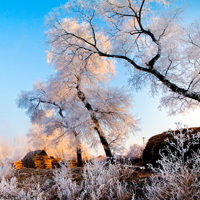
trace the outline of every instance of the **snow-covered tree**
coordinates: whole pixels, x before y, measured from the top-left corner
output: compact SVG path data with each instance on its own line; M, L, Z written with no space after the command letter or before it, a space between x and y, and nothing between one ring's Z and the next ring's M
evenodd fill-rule
M134 144L130 146L128 151L126 155L126 159L127 158L129 159L133 162L137 161L136 162L140 160L142 160L142 156L144 148L145 147L138 144Z
M77 151L77 155L80 155L81 149L80 147L83 140L89 143L98 139L102 144L107 157L112 157L111 149L123 144L129 133L133 133L136 126L136 122L134 118L130 113L131 103L130 96L123 88L121 89L116 88L106 89L103 83L108 79L108 73L112 69L112 65L107 65L104 61L98 58L95 60L90 60L89 56L87 60L83 59L83 54L74 56L73 61L69 62L66 60L65 53L58 55L51 54L51 63L56 66L56 75L45 83L37 83L32 92L22 92L18 100L19 107L27 109L27 114L31 117L32 121L41 122L42 117L46 128L45 132L48 134L52 134L55 129L61 129L59 138L64 134L72 135L76 141ZM52 115L48 116L48 112L52 112ZM100 67L97 69L95 68L95 64Z
M96 69L96 73L100 70L112 70L105 65L113 60L122 60L127 65L131 75L129 81L136 90L140 90L144 86L150 85L152 96L161 91L163 95L161 99L161 106L169 108L169 114L175 114L178 112L183 112L187 109L199 105L200 99L199 91L200 81L199 73L200 33L200 26L197 21L188 28L181 28L179 21L179 17L183 10L182 8L172 9L174 1L168 0L95 0L85 1L81 0L75 1L71 0L54 12L51 13L47 21L49 28L48 34L51 47L49 54L53 55L54 59L54 63L58 64L59 60L58 58L64 54L66 65L72 62L76 56L82 52L82 59L89 62Z
M7 140L0 138L0 166L4 165L5 163L6 165L7 159L10 159L12 155L13 151L12 147L10 146L12 145L9 145Z
M64 148L69 148L71 145L76 147L77 153L78 166L82 167L81 148L81 144L80 135L75 129L73 122L78 121L74 118L73 105L68 111L71 110L71 113L68 113L64 106L64 102L67 97L67 95L64 97L60 97L56 94L57 90L53 95L51 89L46 85L48 84L37 83L33 91L31 92L22 92L21 96L19 99L19 106L23 108L27 108L27 113L31 118L33 124L29 134L29 142L36 147L41 147L47 149L48 146L56 145L58 146L67 136L67 139L65 143L66 147ZM69 115L69 118L65 117ZM67 121L69 119L72 121Z

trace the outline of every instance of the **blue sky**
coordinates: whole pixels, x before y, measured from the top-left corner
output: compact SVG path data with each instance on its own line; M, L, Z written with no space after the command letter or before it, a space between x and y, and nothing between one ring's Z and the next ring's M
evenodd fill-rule
M17 95L23 90L31 90L33 83L39 79L44 81L53 71L46 62L46 53L47 45L45 44L46 38L44 34L45 30L46 30L44 26L45 17L51 9L65 3L65 0L37 0L33 1L17 0L0 1L0 84L0 137L14 138L18 135L23 135L27 133L30 126L29 118L25 115L25 110L18 109L16 103ZM199 119L200 108L190 112L190 113L185 116L179 115L175 117L169 117L165 110L161 111L158 110L159 102L157 98L153 99L149 97L147 89L141 92L133 94L135 107L132 113L137 113L137 117L142 119L140 124L141 132L137 132L135 137L131 138L128 143L129 145L137 142L142 144L142 137L146 137L146 141L151 136L157 134L170 128L174 129L175 127L174 122L181 122L190 126L200 126ZM200 1L190 0L192 1L185 1L190 4L187 10L188 21L195 18L199 18ZM124 69L123 68L118 71L118 78L113 82L118 85L127 84L127 77L124 73Z
M46 55L45 51L47 47L45 43L46 39L44 35L45 30L44 25L45 15L53 8L65 3L65 0L54 0L30 1L20 0L16 1L12 0L0 1L0 82L0 137L3 136L13 137L17 135L22 135L28 133L29 124L29 120L24 111L17 108L16 99L21 90L32 90L32 85L36 80L40 79L44 80L52 72L46 62Z

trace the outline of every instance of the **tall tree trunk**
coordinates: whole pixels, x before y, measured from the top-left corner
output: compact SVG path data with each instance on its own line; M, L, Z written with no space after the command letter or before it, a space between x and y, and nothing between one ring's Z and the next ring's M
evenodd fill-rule
M99 124L99 122L97 118L93 115L94 116L91 116L92 119L95 125L95 129L98 134L99 137L102 145L104 149L107 159L112 159L113 157L113 156L110 149L109 145L104 133Z
M75 138L77 144L76 145L77 162L77 166L79 167L83 167L82 156L82 150L80 136L79 134L81 133L76 132L75 128L73 128L73 131Z
M90 110L90 115L93 122L95 126L94 128L96 131L99 137L101 143L104 149L106 156L108 160L112 160L113 158L113 154L112 156L111 150L109 146L109 144L103 131L101 128L99 121L95 115L95 111L93 109L91 105L87 100L85 95L81 90L79 86L79 84L78 82L76 87L79 99L84 103L85 107L89 112Z
M83 167L82 156L82 151L80 147L77 147L77 164L78 162L77 166L79 167Z

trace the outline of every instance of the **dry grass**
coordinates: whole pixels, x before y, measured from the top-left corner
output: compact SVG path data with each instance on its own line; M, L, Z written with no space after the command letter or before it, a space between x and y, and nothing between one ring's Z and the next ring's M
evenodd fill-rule
M35 184L35 185L39 183L39 184L41 188L44 193L47 200L54 200L58 199L56 190L55 183L53 176L56 169L40 169L26 168L23 168L15 170L15 174L14 174L17 178L18 187L23 190L27 192L31 186ZM135 183L135 187L136 199L143 196L142 192L142 188L144 184L148 179L151 174L150 172L143 169L135 168L129 168L127 172L127 168L124 172L123 170L123 165L122 168L121 181L124 181L131 184L134 182ZM82 168L72 167L74 168L70 168L70 172L72 173L73 181L76 181L79 185L83 179L82 173L83 169Z

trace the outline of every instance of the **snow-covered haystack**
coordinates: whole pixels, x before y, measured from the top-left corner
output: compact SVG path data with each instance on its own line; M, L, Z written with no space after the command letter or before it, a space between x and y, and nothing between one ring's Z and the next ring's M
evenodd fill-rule
M143 152L143 163L146 167L148 165L146 164L151 164L155 167L158 167L159 164L156 162L161 159L161 151L162 149L162 153L167 154L167 150L163 150L168 146L173 152L177 150L176 149L173 145L171 147L169 144L167 138L171 141L176 143L176 139L173 136L181 133L185 134L186 137L191 136L200 132L200 127L195 127L193 128L184 128L180 130L170 131L164 132L160 134L158 134L154 136L149 139ZM198 149L200 149L200 143L198 142L195 144L190 146L190 148L185 156L185 159L187 159L187 157L191 157L191 154L194 152L192 151L197 152ZM184 145L187 145L190 140L186 142L185 141Z

